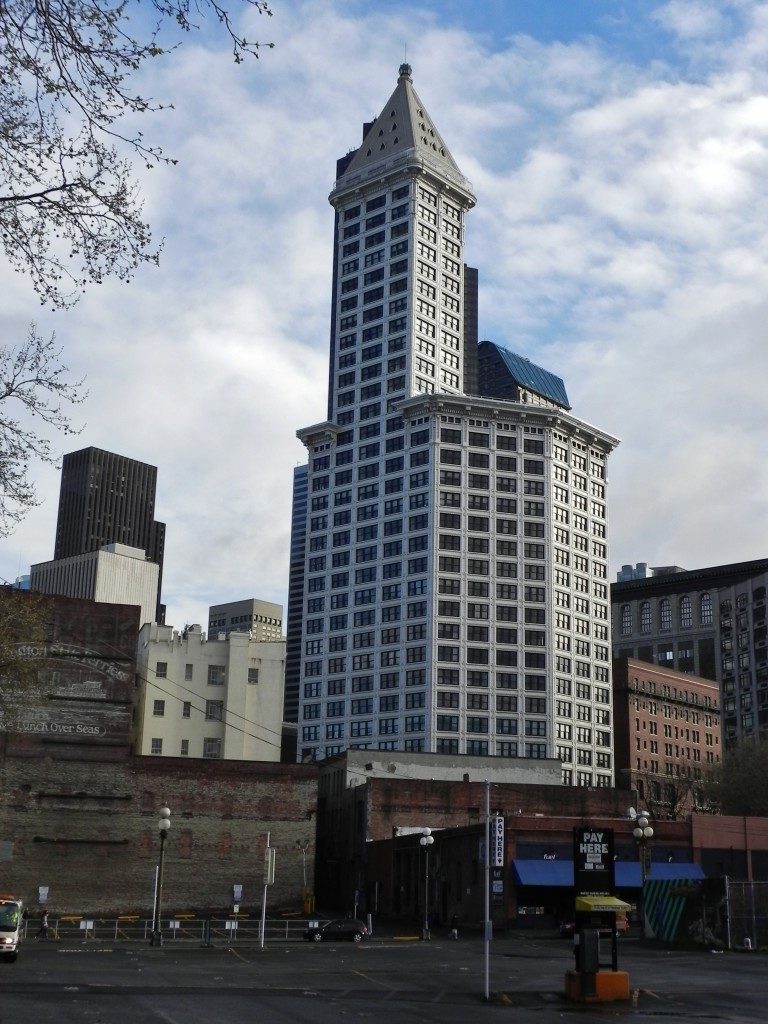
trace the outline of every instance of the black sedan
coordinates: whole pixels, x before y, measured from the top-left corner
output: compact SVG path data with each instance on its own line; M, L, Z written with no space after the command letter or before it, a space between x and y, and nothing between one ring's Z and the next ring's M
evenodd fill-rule
M349 940L357 943L368 935L368 927L362 920L349 918L333 920L323 925L310 925L304 933L305 940L316 942Z

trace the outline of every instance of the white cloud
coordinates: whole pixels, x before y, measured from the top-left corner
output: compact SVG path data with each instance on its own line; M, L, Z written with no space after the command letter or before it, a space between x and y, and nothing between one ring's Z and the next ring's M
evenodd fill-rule
M765 408L768 205L764 188L768 134L765 11L743 6L726 37L716 15L736 11L735 5L667 4L659 17L684 45L697 43L693 62L632 64L598 39L548 43L517 34L512 14L490 42L413 5L406 14L363 2L350 9L339 1L288 5L255 31L278 42L257 64L236 67L204 37L192 40L154 70L147 90L176 104L153 125L180 165L146 173L147 215L166 244L159 269L144 268L129 287L109 283L88 293L74 312L41 316L42 327L56 326L74 373L88 372L87 429L68 449L93 444L158 465L158 517L168 522L165 587L170 622L205 621L208 603L248 596L285 600L292 468L303 455L295 430L325 417L333 213L327 203L337 157L359 142L362 121L376 115L394 86L405 39L417 89L451 150L477 191L478 205L468 218L468 260L481 268L481 331L564 376L575 414L622 438L610 472L613 561L704 565L766 554ZM2 548L0 571L7 578L52 555L59 476L42 469L37 478L46 501ZM0 325L5 337L21 336L39 308L26 281L0 270L4 299Z
M724 26L722 4L700 0L671 0L656 10L655 17L661 25L685 40L711 37L722 31Z

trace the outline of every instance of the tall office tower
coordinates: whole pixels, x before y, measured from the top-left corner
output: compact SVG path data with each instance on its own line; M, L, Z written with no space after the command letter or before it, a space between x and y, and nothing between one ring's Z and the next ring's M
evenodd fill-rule
M304 597L304 579L306 544L308 467L304 465L294 468L289 569L289 583L286 634L286 658L284 704L284 722L297 722L298 716L301 670Z
M298 756L322 758L352 747L534 758L561 757L565 781L586 785L612 784L610 656L606 535L605 465L617 440L571 416L562 380L517 356L476 344L476 278L464 262L464 218L475 198L413 88L409 66L402 65L396 89L356 151L343 160L330 200L336 214L328 420L297 432L309 451L308 499Z
M164 609L161 603L162 573L166 524L154 520L157 469L153 466L92 447L64 455L54 555L56 560L97 550L105 545L115 543L143 549L148 559L159 565L156 614L158 623L163 621Z

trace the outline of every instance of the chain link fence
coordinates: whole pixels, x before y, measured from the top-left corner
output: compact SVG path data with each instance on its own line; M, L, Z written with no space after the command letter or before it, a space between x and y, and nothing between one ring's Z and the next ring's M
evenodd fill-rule
M768 882L732 881L726 877L724 906L726 918L726 941L729 948L768 948Z

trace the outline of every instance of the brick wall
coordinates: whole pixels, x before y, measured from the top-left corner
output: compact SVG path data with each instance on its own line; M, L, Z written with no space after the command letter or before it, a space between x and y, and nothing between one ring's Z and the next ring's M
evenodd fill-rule
M355 893L366 889L367 842L391 838L395 827L461 828L482 823L485 812L485 785L481 782L369 778L364 785L345 789L340 805L328 812L321 799L318 826L318 860L317 893L319 905L341 912L352 907ZM613 819L625 816L631 795L617 790L507 783L490 785L491 812L499 811L509 820L521 813L534 822L545 822L558 817L573 819L572 823L590 819Z
M129 756L132 706L136 667L136 645L139 623L139 607L55 596L36 595L0 587L0 602L40 600L45 637L38 642L20 636L17 648L19 658L35 665L39 686L31 686L16 700L12 694L12 684L5 693L6 733L2 737L5 753L28 757L101 761L125 759Z
M232 905L232 884L243 884L242 911L261 905L263 878L263 860L268 830L277 853L276 883L268 893L268 909L299 908L302 885L302 853L296 844L309 842L307 853L308 883L312 889L315 844L316 770L311 765L300 765L136 757L118 763L10 757L0 760L0 887L36 904L38 885L48 885L51 912L102 914L134 911L149 915L159 848L157 824L159 807L169 805L173 821L166 845L164 880L164 908L179 912L190 909L224 909Z
M368 783L368 810L367 839L390 838L394 826L426 826L440 828L472 825L484 819L486 795L484 783L392 780L371 779ZM629 794L615 789L590 789L582 787L536 786L520 784L491 785L490 795L491 811L500 811L506 816L515 815L519 811L528 816L536 815L574 817L618 817L625 814L629 801Z

